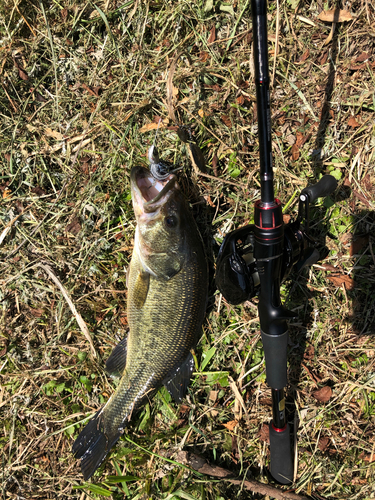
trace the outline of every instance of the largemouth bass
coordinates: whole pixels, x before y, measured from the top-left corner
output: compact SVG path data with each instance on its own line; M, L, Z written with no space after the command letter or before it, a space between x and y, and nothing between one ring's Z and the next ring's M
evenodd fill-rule
M86 426L75 441L72 451L76 458L81 458L81 469L85 479L89 479L103 461L124 430L135 411L151 398L164 383L176 401L181 400L187 387L194 365L190 351L199 339L207 301L208 279L207 263L200 235L174 175L169 175L164 181L156 180L146 168L136 167L131 170L132 200L137 223L133 253L127 277L128 292L127 313L130 334L113 351L106 365L107 371L121 376L120 383L115 393Z

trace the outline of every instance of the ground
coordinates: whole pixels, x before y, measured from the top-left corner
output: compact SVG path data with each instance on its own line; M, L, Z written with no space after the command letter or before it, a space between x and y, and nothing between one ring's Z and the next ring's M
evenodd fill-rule
M199 475L181 466L181 450L201 455L210 463L232 472L234 477L274 484L268 473L269 455L267 425L271 417L271 394L267 386L255 296L240 306L230 306L214 287L214 263L224 234L253 220L253 203L259 196L259 157L252 51L251 1L150 1L48 2L3 0L0 6L0 196L0 337L2 498L78 499L107 497L189 499L268 498L218 477ZM375 341L374 172L375 140L374 129L375 9L372 1L274 0L268 4L269 51L271 83L272 140L276 195L284 204L285 221L297 214L299 191L329 172L340 181L334 195L317 201L311 211L311 230L327 247L326 257L312 268L291 275L282 285L282 300L299 315L290 325L287 411L298 442L295 483L277 489L318 499L374 499L375 423L374 361ZM135 222L130 197L129 170L135 165L148 165L147 154L159 123L157 142L161 158L185 167L178 175L200 229L210 265L210 297L202 337L195 352L196 368L188 394L182 405L175 405L163 389L134 419L109 458L90 482L85 483L70 449L85 420L108 399L118 383L107 376L103 366L112 349L127 333L126 299L126 270L132 253ZM321 12L336 8L336 16L321 20ZM195 165L191 161L191 147L195 153Z

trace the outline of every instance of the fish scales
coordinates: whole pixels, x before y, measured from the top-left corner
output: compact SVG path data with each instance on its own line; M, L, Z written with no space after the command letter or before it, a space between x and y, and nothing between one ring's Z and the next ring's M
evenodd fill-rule
M81 458L81 468L85 479L90 478L116 442L136 410L149 400L166 380L172 378L188 357L190 351L196 344L199 338L207 301L208 276L207 263L200 235L186 202L179 189L175 176L171 175L163 181L157 181L146 168L137 167L131 171L132 197L137 223L133 253L127 279L128 293L127 311L129 331L125 349L121 344L121 352L127 357L120 369L122 377L116 392L83 430L73 445L73 452L77 458Z

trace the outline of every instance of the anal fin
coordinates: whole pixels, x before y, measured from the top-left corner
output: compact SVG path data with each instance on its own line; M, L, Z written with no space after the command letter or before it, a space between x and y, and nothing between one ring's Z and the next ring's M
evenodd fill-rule
M126 365L127 355L127 336L116 346L115 346L111 354L106 362L106 370L109 375L113 377L121 377L124 371Z
M190 352L185 361L172 373L170 377L164 379L163 383L165 387L168 391L176 403L180 403L185 395L188 386L194 369L194 361L193 357Z

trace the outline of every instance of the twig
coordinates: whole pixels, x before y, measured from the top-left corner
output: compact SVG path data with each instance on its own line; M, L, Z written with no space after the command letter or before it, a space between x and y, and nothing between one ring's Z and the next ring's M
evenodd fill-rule
M267 495L277 500L309 500L309 498L305 496L301 496L291 492L286 491L282 491L272 486L258 482L258 481L238 479L232 478L233 474L232 472L224 468L210 465L205 459L197 455L184 451L178 453L176 458L183 463L200 473L223 479L233 484L241 486L249 491L263 495Z
M38 266L45 270L54 283L58 286L70 308L83 334L89 343L91 351L93 358L96 358L97 356L93 342L85 322L80 314L77 310L74 304L68 294L68 293L64 287L60 282L53 272L50 266L45 264L39 263Z

